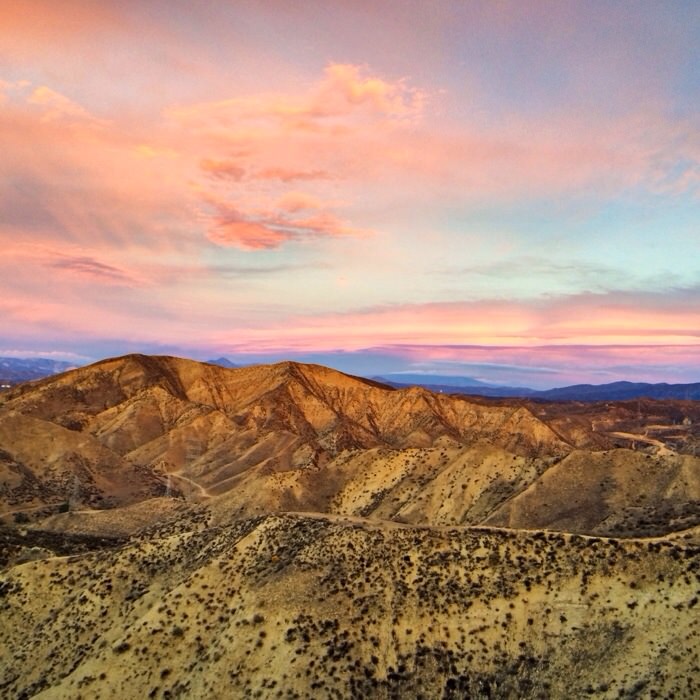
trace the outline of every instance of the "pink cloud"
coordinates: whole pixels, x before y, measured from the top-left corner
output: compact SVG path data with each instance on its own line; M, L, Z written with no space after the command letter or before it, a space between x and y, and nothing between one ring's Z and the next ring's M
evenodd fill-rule
M437 115L441 106L433 91L410 88L405 80L389 81L364 75L361 68L342 64L328 66L320 82L299 93L261 94L170 110L172 120L193 132L209 148L224 152L235 147L247 153L236 165L247 170L246 194L260 189L257 180L276 182L307 181L313 188L310 194L327 197L330 183L340 183L349 190L371 189L431 207L438 191L442 202L460 202L463 206L493 200L505 202L567 194L572 192L614 196L635 187L675 195L698 190L700 161L692 123L671 121L651 108L614 117L563 111L549 115L546 121L533 116L510 114L486 120L478 112L461 114L458 123Z
M90 248L62 243L50 243L15 240L7 235L3 248L3 275L0 281L0 297L14 300L25 308L41 309L48 304L52 309L63 308L63 313L57 315L51 327L60 326L63 320L70 320L72 325L78 318L89 324L92 317L98 315L103 319L114 319L115 311L126 318L130 312L138 316L149 308L154 314L153 329L161 320L173 316L172 307L182 303L177 300L180 295L189 296L193 286L210 279L217 270L194 260L175 258L169 256L146 258L137 251ZM114 329L127 335L131 334L127 325L119 326L115 320ZM7 315L5 328L8 334L15 325ZM43 333L42 324L38 321L34 332ZM0 240L6 231L0 226ZM131 331L140 332L138 324Z
M290 234L284 231L277 230L263 224L245 220L239 221L220 219L216 219L208 234L209 239L216 244L224 246L234 246L246 250L272 249L277 247L291 238Z
M322 212L305 218L295 219L278 217L277 221L289 229L297 231L302 235L343 236L363 237L371 235L371 231L365 230L351 226L345 223L335 215L329 212Z
M425 101L425 93L415 88L409 87L405 80L390 82L378 77L365 77L360 66L349 64L332 64L326 67L324 78L312 100L308 111L309 115L325 117L345 114L358 107L364 107L375 113L397 117L413 117L421 111Z
M334 178L328 171L322 170L298 170L275 167L271 167L255 172L254 177L265 180L279 180L286 183L296 181L329 180Z
M188 147L194 150L200 146L223 153L238 152L237 158L212 156L199 159L200 170L211 176L208 184L194 187L206 205L202 218L207 222L209 240L221 245L234 245L248 250L277 247L289 241L321 236L365 236L369 229L352 221L352 201L341 214L338 197L329 198L330 182L348 175L347 165L363 157L366 147L362 142L369 133L374 140L383 130L404 129L406 119L417 117L423 108L423 94L402 80L390 81L369 75L361 67L343 64L328 65L321 80L298 94L262 93L169 109L167 116L173 128L188 135ZM301 195L288 193L283 184L303 180L310 189ZM314 210L313 214L301 216L295 214Z
M65 96L46 86L38 86L31 94L26 101L30 104L40 107L42 111L42 120L51 121L59 119L78 120L92 123L96 125L102 123L93 116L89 112L86 108Z
M200 161L200 167L202 171L219 179L225 180L240 181L244 176L246 171L235 160L227 159L218 160L214 159L205 158Z
M323 212L303 218L295 218L284 213L263 214L259 216L254 213L245 213L236 209L231 205L214 200L209 196L208 203L213 203L217 213L209 217L210 224L207 235L212 242L224 246L234 246L245 250L268 249L276 248L287 241L294 240L298 241L318 236L328 237L347 236L364 236L372 233L348 225L331 213Z
M235 124L241 121L254 123L259 125L271 121L287 125L292 128L310 129L318 122L331 118L370 115L381 118L398 119L417 116L422 108L426 97L421 91L408 85L405 79L391 82L378 77L364 75L365 69L359 66L348 64L330 64L325 69L323 79L305 93L294 94L278 93L265 93L173 108L167 112L172 119L191 128L208 129Z
M329 204L305 193L287 193L271 208L259 208L249 204L242 205L226 198L215 192L198 189L200 199L206 205L201 217L208 223L208 239L217 245L237 247L246 250L269 249L276 248L288 241L299 241L321 237L361 237L372 235L371 231L358 228L347 223L327 209Z
M386 306L341 314L298 315L269 329L259 327L235 334L236 351L292 349L296 351L354 350L385 345L430 345L439 346L486 345L490 346L589 345L700 345L700 307L697 303L697 289L686 292L653 295L632 293L584 294L533 300L457 302ZM226 336L217 338L224 345Z
M486 198L507 201L575 192L591 192L604 196L613 196L637 186L652 191L689 192L696 186L691 170L678 167L689 158L700 164L692 123L673 123L650 111L610 118L564 112L552 115L545 121L518 115L486 122L468 117L457 124L442 124L440 129L425 129L420 125L408 132L394 132L384 142L372 145L364 160L367 177L394 177L405 190L418 193L428 185L439 185L444 197L457 198L463 202L482 201Z
M488 381L545 388L584 382L597 384L620 380L659 382L663 381L680 383L697 381L700 376L700 356L697 345L656 345L601 345L481 346L451 345L447 346L423 345L384 346L370 349L372 353L386 354L397 358L397 364L406 363L410 372L452 375L465 375Z
M122 268L103 262L92 257L84 256L60 256L48 263L48 266L76 277L88 279L91 283L100 283L114 285L134 286L140 283L131 273Z
M637 186L678 194L698 188L697 163L677 169L681 157L700 159L687 127L647 115L629 115L614 122L592 122L571 114L554 117L545 129L525 117L491 124L466 117L458 126L435 119L426 91L410 87L406 80L382 79L355 65L329 65L319 81L298 93L255 94L217 102L186 105L169 111L166 122L112 124L94 117L88 108L46 85L7 89L7 107L0 119L0 132L6 145L0 170L22 184L27 195L25 216L21 197L12 199L18 218L44 216L43 230L56 229L76 243L134 245L152 248L194 246L205 239L250 250L282 246L290 241L319 236L363 236L373 227L363 208L364 192L382 192L382 209L395 212L405 198L429 212L438 190L442 201L481 202L489 198L519 198L593 188L614 192ZM219 200L232 202L241 219L235 222L217 212L197 219L197 187L191 187L202 175ZM284 185L304 181L306 202L293 198ZM317 211L311 216L293 216L306 208ZM341 207L337 189L344 188Z
M694 124L672 119L654 103L614 115L561 110L546 117L512 113L484 114L477 94L472 108L462 110L454 121L449 120L450 94L439 96L439 86L398 76L388 77L361 65L334 62L304 83L296 77L295 89L241 92L234 88L225 99L199 101L184 99L141 123L133 114L109 124L98 120L90 107L47 84L32 86L20 110L9 96L10 109L0 125L5 173L12 172L59 231L82 243L102 237L109 243L139 245L139 238L148 240L146 247L197 245L205 240L264 241L266 247L313 235L354 236L372 228L376 211L396 211L404 199L430 214L443 205L469 205L592 191L611 196L636 187L675 196L700 190L700 161ZM150 37L156 23L147 13L124 12L116 4L70 0L57 9L54 2L36 0L29 12L24 2L12 0L3 8L4 40L39 51L41 43L60 45L65 41L86 45L85 37L121 34L138 22L147 22ZM216 221L197 219L191 184L204 177L208 187L235 203L250 227L229 223L227 233L214 233ZM283 201L286 183L303 182L309 196L327 203L318 216L286 219L281 214L299 211L269 204ZM562 11L567 21L546 26L565 42L579 14ZM166 52L173 49L174 38L160 21L159 46ZM501 11L482 11L491 24L501 25ZM509 31L520 31L523 24L507 11ZM381 202L365 203L381 191ZM336 205L342 186L343 209ZM10 94L5 82L0 91Z
M4 83L7 99L0 117L0 135L5 145L0 173L12 186L0 195L0 205L14 217L6 221L6 234L50 242L58 237L89 253L78 253L115 268L112 274L86 262L73 264L69 274L126 285L145 277L111 260L109 251L131 249L186 254L210 243L250 251L276 249L294 242L365 236L373 233L370 216L363 210L364 194L382 191L381 211L397 211L392 198L404 198L417 207L433 202L437 187L442 202L513 198L592 187L613 190L644 185L653 190L679 193L699 186L697 171L700 155L686 125L640 114L605 123L588 122L577 116L559 115L545 129L523 117L492 125L465 118L463 125L429 122L427 92L411 88L406 81L378 78L360 67L341 64L328 66L321 79L298 94L253 95L220 102L191 105L169 121L140 124L99 120L88 108L46 85ZM608 311L620 339L666 333L659 318L626 327L624 314ZM577 333L586 338L600 327L569 329L564 318L558 326L532 327L545 339ZM304 182L304 192L289 192L289 182ZM674 168L682 155L688 162L686 170ZM448 318L453 337L458 326ZM68 275L69 267L53 268Z
M427 362L443 363L446 368L451 364L475 363L508 365L543 369L548 365L563 367L570 363L579 362L583 354L591 370L633 362L640 365L658 365L661 358L665 364L694 365L700 366L700 357L697 344L672 345L575 345L493 346L461 345L406 345L399 346L379 346L374 349L380 351L385 350L416 363Z
M185 234L188 195L187 171L175 150L155 138L146 143L143 132L95 118L81 105L44 86L32 89L14 92L0 115L0 137L5 145L0 163L0 174L8 186L0 192L0 206L6 213L3 218L5 234L48 243L55 241L92 248L101 246L122 248L133 246L155 250L170 246L182 249L191 234ZM170 224L170 236L160 236L165 220Z
M298 191L291 191L286 193L277 201L276 206L279 209L290 212L295 212L307 209L320 209L326 206L320 199L312 195Z

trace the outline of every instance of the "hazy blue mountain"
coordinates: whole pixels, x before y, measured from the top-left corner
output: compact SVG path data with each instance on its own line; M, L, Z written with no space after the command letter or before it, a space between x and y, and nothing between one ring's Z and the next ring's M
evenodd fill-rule
M375 380L390 384L395 383L405 385L420 385L422 386L435 385L442 387L479 387L490 388L494 385L469 377L463 376L439 375L415 373L405 373L397 372L395 373L387 373L377 377L373 377Z
M619 401L639 398L662 399L700 400L700 383L680 384L657 383L657 384L622 381L599 385L584 384L561 387L547 390L537 390L525 387L494 386L466 377L442 377L431 375L409 375L391 374L374 378L397 388L419 385L436 392L465 394L499 398L533 398L547 400L604 401ZM399 381L394 377L402 377L403 381Z
M227 358L221 357L217 359L212 359L205 361L209 364L212 364L227 368L236 368L240 366L232 362Z
M374 377L375 380L398 389L406 388L412 386L421 386L429 390L434 392L451 394L458 393L475 396L496 397L530 397L537 394L536 390L525 387L496 386L483 384L477 385L439 384L416 382L404 383L387 379L385 375L384 377Z
M659 383L655 384L621 381L612 383L600 385L583 384L536 392L536 396L540 398L558 400L622 400L639 398L700 400L700 383L680 384Z
M0 385L12 385L31 380L38 379L75 368L77 365L67 362L54 360L43 358L24 358L0 357Z

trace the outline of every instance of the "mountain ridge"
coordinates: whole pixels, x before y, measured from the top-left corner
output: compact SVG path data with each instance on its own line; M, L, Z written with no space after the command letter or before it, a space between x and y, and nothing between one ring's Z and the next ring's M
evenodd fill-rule
M0 357L0 386L5 389L15 384L30 381L74 369L78 366L70 362L41 358L30 358Z
M605 493L612 510L600 509L600 519L580 521L566 516L570 506L540 509L547 519L507 515L504 504L528 493L549 493L540 487L549 469L578 450L584 452L593 472L613 469L605 451L655 457L659 478L673 483L683 478L678 466L678 450L695 451L700 411L696 405L654 404L653 424L616 405L596 405L594 414L578 405L475 400L465 396L437 394L421 387L397 389L318 365L290 362L230 369L176 357L134 354L105 360L64 374L13 388L0 396L0 439L6 483L0 499L6 513L35 509L65 501L93 508L111 500L108 474L134 474L138 489L119 488L119 507L135 505L147 495L154 498L170 495L208 503L217 522L272 512L298 510L376 517L410 523L480 524L490 521L577 531L632 535L655 507L662 513L646 530L658 533L696 524L700 484L692 480L669 491L653 487L654 499L635 512L632 493L642 474L620 472ZM41 446L30 438L43 424L52 441L34 461L29 456ZM598 487L591 481L582 499L594 503ZM626 506L633 510L606 525L612 513ZM537 498L524 512L537 513Z
M700 382L680 384L635 382L625 380L597 385L589 384L578 384L543 390L538 390L527 387L519 387L492 385L465 377L462 383L440 383L428 377L429 381L410 383L399 382L392 378L378 376L374 378L400 389L416 385L422 386L436 392L451 393L499 398L520 398L568 401L588 401L631 400L640 398L663 399L700 400ZM444 376L434 377L443 380L449 378Z
M699 549L664 541L621 541L537 531L528 532L488 528L427 528L318 515L277 514L212 528L193 520L185 532L162 530L115 547L69 556L26 561L0 573L3 613L0 619L0 685L11 697L226 697L299 698L319 696L363 698L436 697L643 697L695 697L698 691L697 596Z
M500 398L524 398L567 401L572 400L595 401L618 400L628 400L643 398L700 400L700 382L675 384L666 382L652 383L623 380L602 384L576 384L541 390L520 386L511 386L495 384L465 376L435 375L400 372L368 377L356 377L400 389L412 386L422 386L437 393L462 393L467 395ZM40 379L79 367L74 364L42 358L0 358L0 387L5 390L16 384ZM231 369L257 365L239 365L222 356L216 359L209 359L204 363ZM105 358L94 363L107 362L115 358ZM313 363L296 362L294 364L314 366ZM133 353L134 357L147 355Z

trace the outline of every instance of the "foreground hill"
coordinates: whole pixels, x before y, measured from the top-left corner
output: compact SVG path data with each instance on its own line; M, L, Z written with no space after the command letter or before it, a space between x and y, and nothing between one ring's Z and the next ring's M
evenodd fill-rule
M0 397L0 503L7 521L35 521L38 527L94 534L129 531L128 522L147 524L149 512L158 520L166 496L206 502L218 524L273 512L310 511L386 519L415 524L492 524L619 536L660 535L700 524L700 459L677 450L693 448L700 408L692 402L662 403L593 406L475 401L462 396L434 394L421 388L399 390L317 366L291 363L231 369L177 358L133 355L106 361L8 391ZM104 514L104 508L131 507L132 519Z
M118 550L24 563L0 575L0 691L4 697L79 698L261 697L266 698L349 697L355 698L568 697L698 697L700 682L697 603L700 590L700 549L659 541L619 541L558 534L477 529L416 528L387 523L289 515L250 519L222 528L201 525L181 534L162 530Z

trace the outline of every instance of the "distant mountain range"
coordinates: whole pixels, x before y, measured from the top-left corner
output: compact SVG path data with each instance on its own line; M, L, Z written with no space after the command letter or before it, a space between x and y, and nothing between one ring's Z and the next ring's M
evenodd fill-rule
M0 388L7 388L23 382L40 379L73 369L78 368L77 364L43 358L26 358L0 357ZM206 363L232 369L240 366L223 357L207 360Z
M223 357L219 357L221 358L206 360L206 364L211 364L231 369L236 368L240 366L232 362L227 358Z
M464 394L500 398L523 398L549 400L600 401L627 400L639 398L700 400L700 383L680 384L656 383L657 384L622 381L598 385L582 384L544 390L537 390L526 387L517 387L492 385L467 377L455 377L440 375L403 374L398 373L373 378L396 388L418 385L435 392Z
M396 372L370 378L396 388L420 386L435 392L470 395L497 398L522 398L558 401L615 401L641 398L662 399L700 400L700 382L687 384L649 383L622 381L598 385L581 384L544 390L537 390L532 388L494 385L466 376L456 376ZM43 358L24 358L0 357L0 388L46 377L77 368L77 364ZM224 357L205 361L210 364L230 369L241 367Z
M599 385L582 384L536 392L531 396L551 400L579 400L588 401L611 400L622 400L639 398L700 400L700 383L682 384L652 383L637 383L625 381L620 381L607 384Z
M429 374L396 372L373 377L375 380L386 383L390 385L409 386L417 385L426 387L430 385L443 387L448 387L452 389L456 387L463 388L476 388L493 389L497 387L486 382L465 376L437 375ZM532 391L529 389L523 389L526 391ZM503 388L513 388L511 387L500 387Z
M69 370L74 369L77 365L67 362L41 358L22 358L0 357L0 385L12 385L41 378Z

